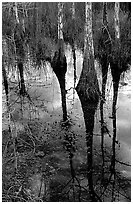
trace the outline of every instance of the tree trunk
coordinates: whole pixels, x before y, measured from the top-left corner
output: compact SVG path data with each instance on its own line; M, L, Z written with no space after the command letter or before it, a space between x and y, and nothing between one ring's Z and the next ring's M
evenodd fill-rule
M102 72L102 99L105 103L106 99L105 98L106 84L107 82L108 68L109 65L108 60L106 56L101 62Z
M4 56L2 56L2 73L4 84L5 91L6 95L6 101L8 107L8 101L9 103L8 96L8 83L7 76L4 63Z
M115 200L115 190L116 174L115 168L116 154L115 146L116 144L116 138L117 136L116 127L117 129L116 124L116 106L117 102L118 88L118 84L117 82L115 89L114 87L115 93L113 94L115 94L113 102L113 108L112 106L113 111L112 109L113 115L112 113L113 117L113 132L112 147L112 152L111 163L110 170L113 177L112 186L112 198L111 202L114 202Z
M56 51L53 59L51 65L53 69L53 70L55 73L59 82L60 87L61 91L62 104L63 116L63 121L66 121L67 119L67 114L66 97L65 80L65 76L67 69L67 65L66 58L63 51L60 46L59 51ZM63 40L59 40L62 42L59 42L61 47L62 45L63 47Z
M89 72L85 79L85 76L81 74L80 78L80 83L77 84L76 90L78 94L79 98L81 102L82 108L84 114L84 118L86 130L86 136L87 154L87 165L88 167L87 172L88 184L89 188L90 196L91 201L97 201L93 186L93 147L93 137L94 121L95 113L97 108L99 95L98 92L98 83L99 82L95 83L94 77L94 73ZM91 89L93 85L93 90L90 90L91 91L87 93L86 91L87 87L89 89L91 86ZM85 81L88 81L87 85L86 83ZM94 84L97 84L96 87ZM83 80L82 83L81 80L82 80ZM84 70L84 65L83 68ZM87 69L89 68L88 66ZM90 81L90 83L88 82ZM92 91L94 92L91 92Z
M65 81L65 77L67 69L67 63L65 54L64 49L63 31L63 3L58 3L58 51L56 51L53 59L51 63L52 68L56 75L60 85L61 92L62 104L63 116L63 120L64 122L67 121L67 114L66 97Z
M15 8L16 22L16 26L14 30L14 37L16 48L16 50L17 64L20 75L20 94L24 96L26 92L24 78L23 63L25 56L24 44L25 38L25 32L24 21L23 24L22 26L20 23L18 14L17 3L15 3ZM24 20L24 18L22 19Z
M24 96L26 94L26 90L25 85L24 76L23 63L22 62L18 62L17 66L18 64L18 68L20 75L20 95Z
M101 178L102 176L101 181L101 185L104 181L104 163L105 165L104 158L104 115L103 111L104 113L103 105L104 103L102 99L100 103L100 108L101 122L101 144L102 158L102 173Z
M58 4L58 39L63 39L63 3L61 2L59 3Z
M63 117L63 121L66 121L67 119L67 110L66 101L66 97L65 82L65 77L64 75L61 79L59 76L57 77L60 85L61 93L62 103ZM59 68L60 70L60 67Z
M120 78L121 73L120 56L117 56L118 60L117 59L115 63L112 58L110 64L111 70L113 81L113 100L112 109L113 127L113 132L112 149L111 167L111 169L110 167L111 173L114 177L113 179L112 190L112 202L116 201L115 200L115 192L114 194L115 188L115 181L116 177L115 168L115 158L116 154L115 152L116 134L116 107L118 95L118 91ZM115 24L115 45L119 51L118 53L120 54L120 31L119 14L119 2L115 2L115 14L114 18Z
M80 78L78 84L76 88L77 93L81 102L82 108L84 114L84 118L86 129L86 134L87 154L87 163L88 169L87 173L90 198L91 201L97 201L97 197L93 187L93 137L94 119L95 111L96 111L99 99L99 87L96 73L94 65L94 51L93 47L92 30L92 6L90 2L86 2L86 14L85 35L84 55L83 66L83 67Z
M111 70L113 81L113 98L112 113L113 118L114 116L115 110L114 110L116 107L117 100L118 94L118 90L120 78L121 73L120 56L117 56L118 60L117 59L114 63L114 61L115 60L111 59L110 64ZM115 45L119 51L120 54L120 32L119 15L119 2L115 2L115 13L114 17L115 25Z
M109 65L108 56L110 54L111 48L111 41L109 33L108 23L107 16L107 4L105 1L103 4L103 27L102 31L103 39L103 43L104 47L103 48L105 52L101 57L100 60L101 65L102 69L102 96L104 102L105 100L105 96L106 84L107 80L108 68Z
M76 58L75 43L75 34L73 31L72 36L72 48L73 60L74 74L74 82L73 97L73 103L74 101L75 95L76 81L76 77L77 79L76 74ZM74 30L76 30L75 17L75 4L73 1L72 6L72 21Z
M90 199L92 202L97 200L93 186L93 137L94 121L95 114L97 107L97 103L93 104L91 104L87 101L84 101L84 98L80 97L80 101L81 101L82 108L84 115L85 124L86 130L86 137L87 153L87 174L89 190L90 195Z
M73 96L73 100L74 102L74 97L76 85L76 77L77 79L76 74L76 55L74 42L73 41L72 46L73 59L74 73L74 85Z

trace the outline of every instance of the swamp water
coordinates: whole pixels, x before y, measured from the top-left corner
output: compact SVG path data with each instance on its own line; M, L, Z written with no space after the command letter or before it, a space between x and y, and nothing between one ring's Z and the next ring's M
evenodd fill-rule
M43 110L40 108L33 108L32 111L24 111L24 117L28 119L30 114L31 119L37 118L45 123L46 128L48 133L47 134L47 138L50 143L51 133L54 139L53 131L57 131L57 128L53 129L50 124L55 123L59 124L59 122L62 118L61 98L59 86L58 82L54 74L47 63L47 71L41 70L35 73L34 71L32 72L35 76L36 80L33 80L33 74L27 81L28 87L28 91L32 99L39 97L36 103L42 103ZM69 151L65 151L57 147L59 146L58 141L55 140L56 149L51 150L50 156L47 156L41 161L42 163L41 167L35 169L33 175L28 178L28 184L27 193L37 198L38 194L44 201L50 201L48 200L57 201L53 199L54 195L58 194L55 189L58 182L60 184L60 188L63 188L64 184L66 181L65 175L67 177L69 182L70 172ZM118 144L116 144L117 159L126 164L131 164L131 83L130 72L125 74L125 82L127 82L127 86L122 86L120 82L117 109L117 136ZM80 135L75 141L77 147L77 151L74 155L73 162L75 169L78 169L78 165L81 166L82 164L86 165L86 151L85 132L85 128L82 110L80 102L75 91L75 95L74 104L73 101L73 89L70 87L73 87L73 72L72 57L69 51L66 53L68 68L66 78L67 100L67 104L68 114L71 119L72 123L70 134L74 133L77 137ZM111 75L109 70L107 85L106 98L106 102L104 105L104 117L111 136L113 131L112 124L112 119L110 119L112 108L112 80ZM97 160L97 152L100 151L101 134L100 131L100 110L99 106L95 116L94 139L94 162L99 162L99 157ZM130 179L131 175L131 170L130 166L128 166L117 164L116 167L117 171L126 178ZM80 52L77 52L77 83L80 76L82 65L83 60ZM108 134L105 134L104 144L107 150L110 151L112 139ZM99 80L99 84L101 87L101 74L100 69L98 63L96 63L97 75ZM71 201L72 194L71 189L69 198L62 198L66 201ZM87 185L87 179L83 178L85 179L81 182L83 187ZM123 195L119 196L119 201L126 201ZM59 134L61 138L66 134L64 130ZM3 123L3 130L8 127ZM41 129L39 134L39 131L37 136L41 137ZM54 192L52 198L50 191ZM27 110L29 110L29 106L27 104ZM127 194L130 193L130 186L129 189ZM61 172L64 170L64 173ZM52 183L49 182L52 180ZM45 172L43 171L45 168Z

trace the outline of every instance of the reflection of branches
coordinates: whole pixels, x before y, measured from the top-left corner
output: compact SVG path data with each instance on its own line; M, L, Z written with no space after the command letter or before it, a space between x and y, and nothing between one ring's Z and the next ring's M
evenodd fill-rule
M113 174L111 173L107 183L103 191L100 196L101 199L102 195L104 195L105 191L106 191L111 180Z
M102 158L102 174L101 185L104 180L104 128L103 130L104 126L103 127L104 122L103 109L103 102L101 99L100 106L101 120L101 144Z
M115 152L116 136L116 110L113 106L113 117L114 115L113 120L113 133L112 150L113 154L112 152L111 162L110 169L111 173L107 183L105 187L104 188L103 192L101 193L100 198L102 197L107 189L109 184L110 184L110 183L113 176L112 191L112 202L115 201L115 193L114 195L115 189L115 182L116 178L115 165L115 160L116 162L115 157ZM104 127L101 127L101 131L103 134L103 130L102 128ZM101 108L101 112L103 111ZM100 118L103 119L103 117ZM100 121L103 122L103 120ZM110 133L108 132L107 132L108 134Z
M131 165L124 162L120 161L116 159L115 160L115 161L123 165L131 167Z
M113 116L113 136L112 147L113 155L112 153L111 164L110 169L112 173L114 176L114 178L112 186L112 202L115 201L115 193L114 195L115 189L115 182L116 178L115 165L115 156L116 158L115 154L116 156L115 149L116 135L116 102L114 99L113 104L112 114Z
M120 174L116 174L116 178L118 183L119 183L119 187L124 193L123 195L123 193L119 191L119 194L126 198L127 200L131 200L131 196L127 196L127 191L125 191L129 189L128 188L127 186L131 184L130 183L128 179L127 178L123 178L123 175L122 178ZM123 186L124 184L125 188L124 190Z
M75 144L73 140L74 139L71 135L67 135L66 133L65 140L66 141L65 144L66 148L69 154L69 160L70 164L71 176L72 177L65 186L62 191L72 182L72 186L73 196L74 202L75 200L75 195L74 186L76 187L74 183L75 183L75 181L79 184L77 185L79 189L78 200L80 203L81 199L81 186L79 181L77 177L76 176L75 170L73 166L73 159L75 148L74 144ZM70 192L71 186L70 186L69 190L66 192L68 193ZM66 129L67 131L67 128Z
M130 197L126 195L126 191L124 195L123 193L119 191L119 194L125 198L130 201L132 199ZM106 191L107 189L110 193L111 189L107 186ZM121 186L118 187L121 188L123 190ZM116 190L116 189L115 188L115 190ZM100 195L100 197L101 197L101 196Z

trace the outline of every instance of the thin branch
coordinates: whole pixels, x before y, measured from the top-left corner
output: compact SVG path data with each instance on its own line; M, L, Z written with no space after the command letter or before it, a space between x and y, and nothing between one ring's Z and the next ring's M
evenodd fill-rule
M120 161L115 159L115 161L123 165L131 167L131 165L127 163Z

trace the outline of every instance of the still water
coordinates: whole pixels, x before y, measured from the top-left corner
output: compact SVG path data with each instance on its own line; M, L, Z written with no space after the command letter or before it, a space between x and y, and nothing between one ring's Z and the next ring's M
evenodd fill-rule
M44 124L46 124L61 120L62 118L61 97L59 85L57 79L48 63L45 68L38 71L34 70L29 78L29 76L25 75L29 95L33 98L39 97L38 103L41 102L45 110L38 108L33 112L33 108L30 112L30 116L32 120L38 116L38 120L43 120ZM117 108L117 135L118 145L116 145L117 158L121 161L130 165L131 161L131 74L129 70L125 75L124 80L125 84L123 83L123 79L121 79L119 90ZM82 142L84 142L80 152L86 151L85 148L86 145L85 140L85 128L83 114L80 102L78 96L75 91L74 101L73 98L73 63L71 50L67 48L66 53L68 68L66 76L67 101L67 107L69 116L73 122L73 131L83 136ZM104 119L107 125L110 135L113 135L112 120L110 118L112 110L112 95L113 91L112 86L112 79L111 74L109 69L106 91L106 102L104 105ZM97 111L95 115L94 140L94 150L95 148L95 144L100 144L101 136L100 115L100 110L99 105ZM41 179L42 179L41 174L37 172L30 178L29 185L30 183L32 193L38 195L38 189L42 183L42 190L45 186ZM76 52L77 60L77 79L76 83L78 83L82 67L83 58L81 53L78 51ZM131 171L130 167L120 165L116 166L117 170L126 177L129 178L131 177ZM65 157L61 152L57 153L53 152L53 156L54 158L58 156L61 160L64 168L66 164L69 168L69 163L65 164L66 160L64 162ZM95 61L95 66L99 83L99 87L101 88L101 71L98 63ZM112 140L108 135L105 135L105 144L108 149L110 148ZM77 162L77 166L83 162L83 155L76 155L74 160ZM29 107L27 104L28 111L25 111L24 116L25 118L29 118ZM9 128L4 123L2 129ZM22 121L16 121L17 125ZM49 188L49 184L47 184L45 188ZM51 128L49 124L49 130ZM34 76L36 78L33 80Z

